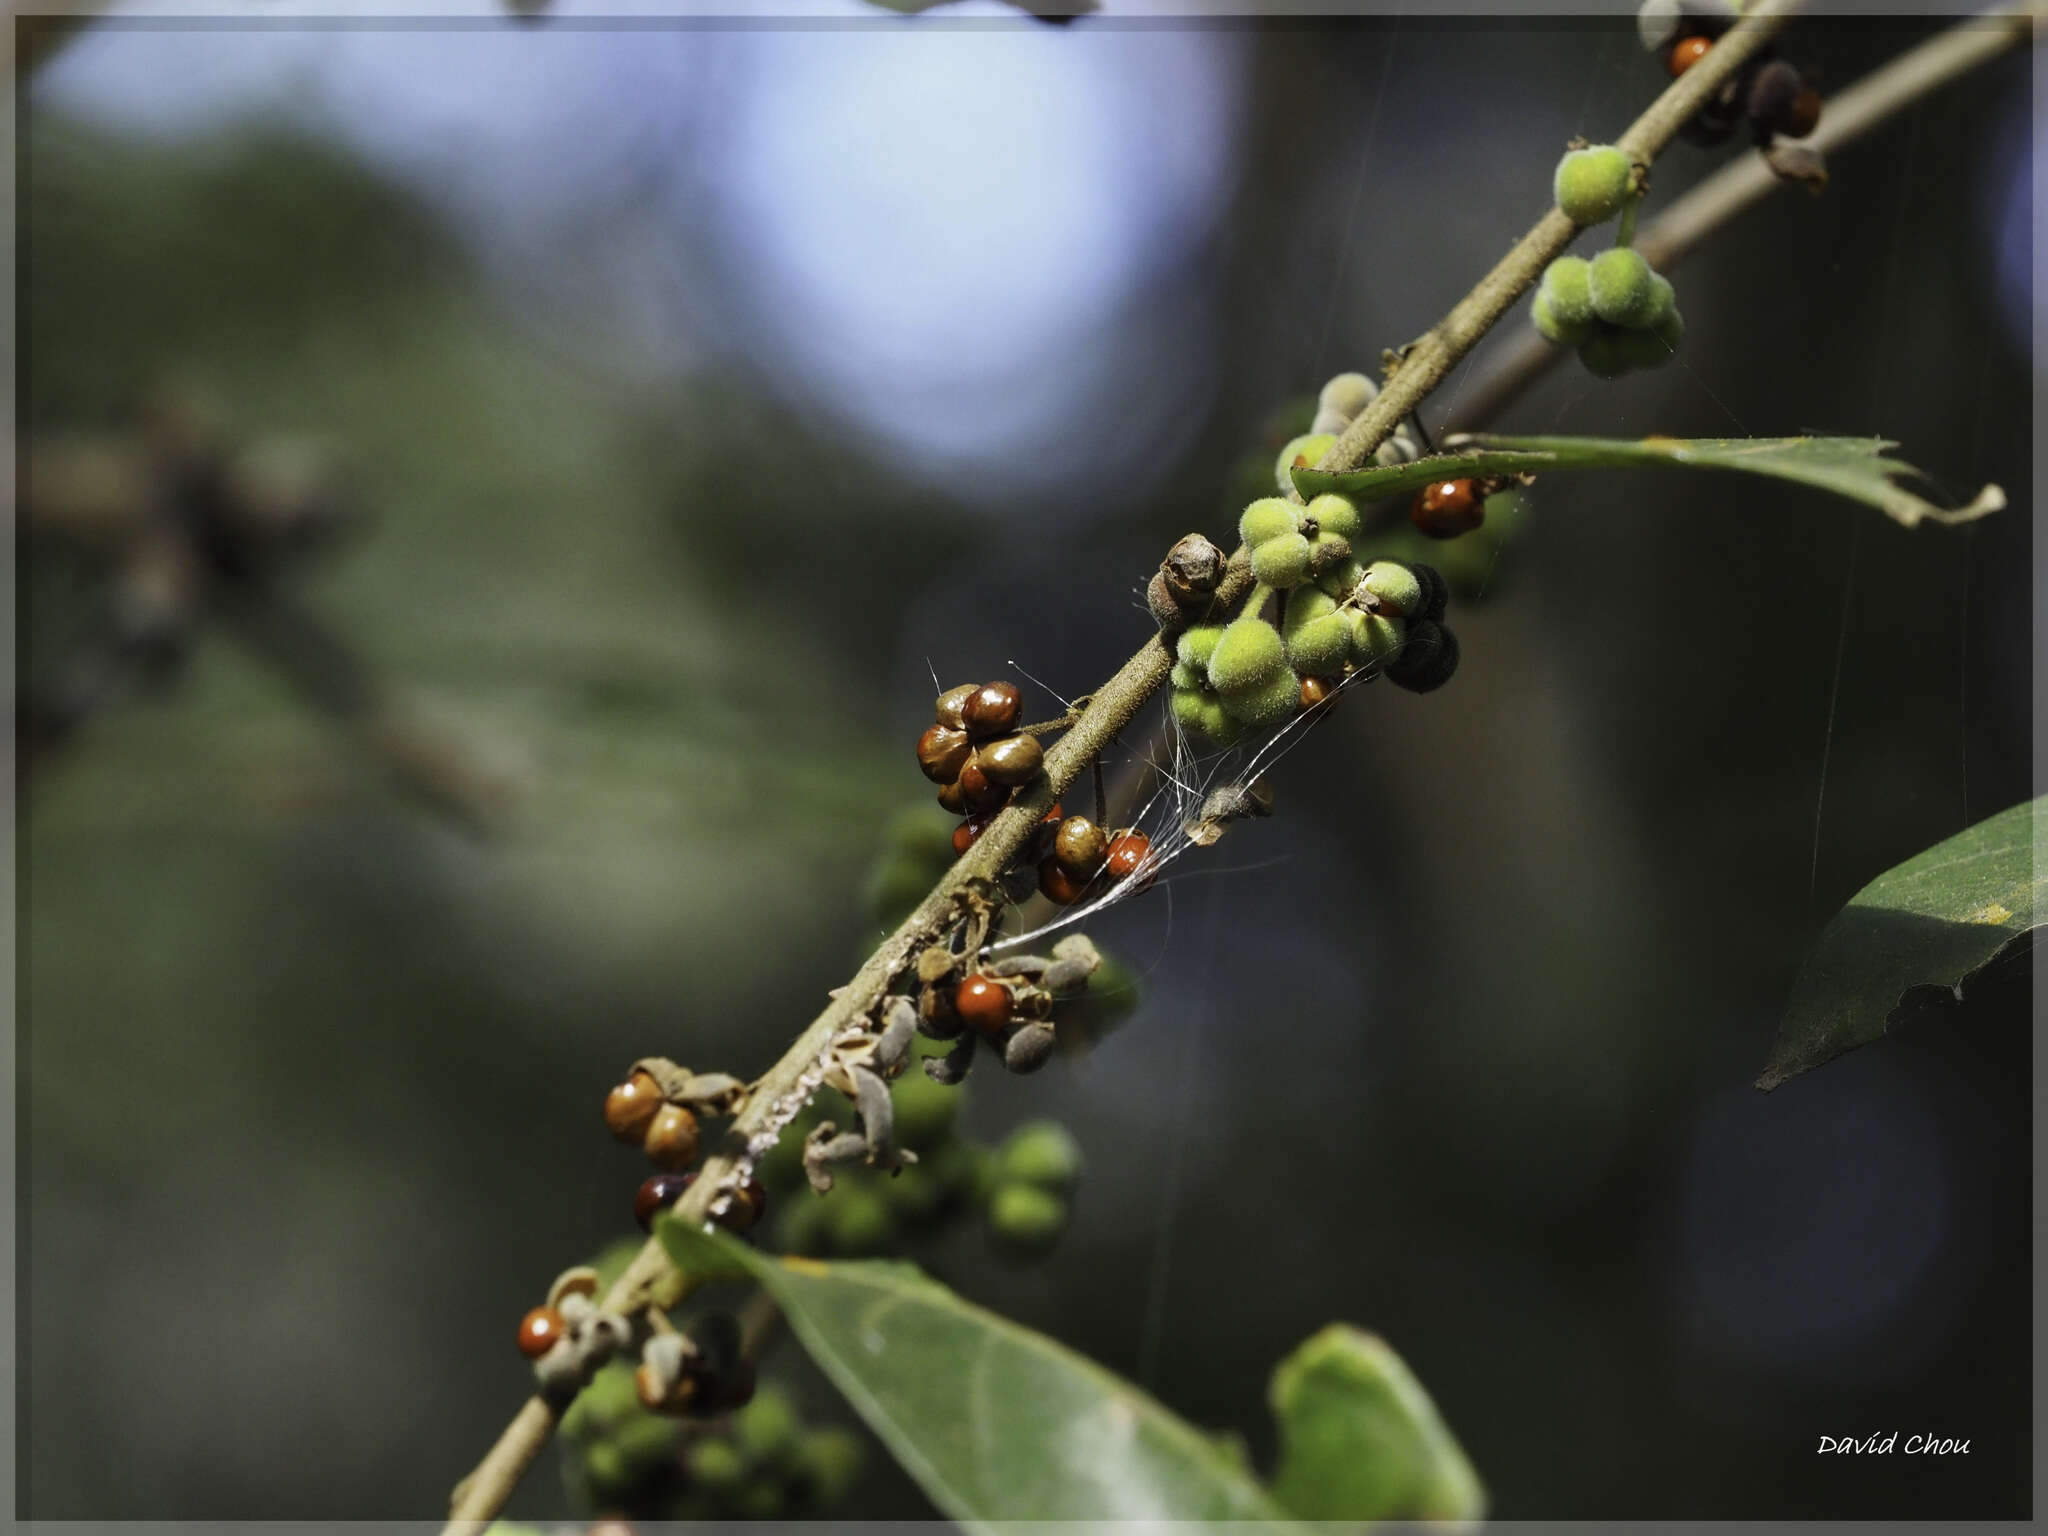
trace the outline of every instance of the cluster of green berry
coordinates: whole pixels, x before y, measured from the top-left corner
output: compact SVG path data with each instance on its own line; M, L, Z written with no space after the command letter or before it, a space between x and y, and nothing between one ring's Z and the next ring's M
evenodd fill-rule
M859 1478L866 1455L860 1438L840 1427L806 1427L787 1392L768 1384L710 1420L684 1423L644 1407L631 1370L617 1363L600 1372L563 1415L558 1435L570 1503L582 1511L645 1521L820 1516L842 1503Z
M1615 145L1596 145L1570 149L1557 166L1554 189L1558 206L1579 225L1594 226L1620 215L1623 221L1615 246L1591 259L1561 255L1547 267L1532 306L1533 321L1546 340L1576 348L1584 365L1599 378L1614 378L1632 369L1657 367L1673 356L1684 330L1671 283L1629 245L1642 184L1637 169Z
M1348 674L1384 675L1418 693L1442 685L1456 668L1456 638L1442 622L1448 589L1433 568L1380 561L1362 567L1350 552L1363 527L1359 511L1349 498L1327 493L1303 504L1277 496L1255 499L1240 517L1239 534L1249 548L1256 584L1242 614L1228 624L1192 626L1179 636L1172 675L1171 713L1184 731L1203 742L1226 746L1249 731L1276 726L1300 711L1326 708ZM1262 615L1275 593L1282 597L1282 622L1277 627Z
M1780 58L1767 46L1750 57L1709 99L1680 132L1691 142L1711 147L1727 140L1739 124L1746 121L1757 144L1766 145L1775 137L1797 140L1807 138L1819 124L1822 106L1819 89L1797 67ZM1638 11L1638 33L1645 50L1661 60L1670 77L1678 78L1706 58L1716 41L1738 19L1739 9L1727 0L1644 0Z

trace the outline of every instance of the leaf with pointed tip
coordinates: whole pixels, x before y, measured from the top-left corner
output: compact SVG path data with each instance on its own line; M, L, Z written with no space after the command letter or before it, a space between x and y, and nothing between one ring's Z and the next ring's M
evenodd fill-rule
M1292 1514L1304 1520L1478 1520L1484 1512L1485 1494L1473 1469L1427 1393L1397 1354L1379 1337L1346 1324L1331 1324L1301 1345L1276 1368L1268 1396L1280 1429L1280 1458L1272 1495Z
M1825 928L1805 961L1757 1088L1765 1091L1882 1035L1911 1009L1921 988L1935 987L1958 1002L1987 970L2033 944L2047 871L2036 864L2035 852L2048 797L2012 807L1918 854L1868 883Z
M1656 436L1636 440L1554 436L1520 437L1478 434L1447 439L1444 453L1407 463L1337 472L1298 467L1290 473L1305 499L1329 492L1374 499L1449 478L1532 475L1575 469L1654 467L1730 471L1762 475L1803 484L1873 506L1907 528L1926 521L1948 524L1967 522L2005 507L2005 495L1997 485L1987 485L1963 508L1943 508L1908 490L1902 482L1925 477L1910 464L1883 456L1895 443L1879 438L1798 436L1774 438L1684 439Z
M1245 1469L1212 1440L1127 1382L1056 1342L966 1301L907 1263L869 1261L826 1263L765 1256L729 1237L668 1216L657 1220L657 1234L672 1259L688 1273L727 1272L740 1265L772 1295L810 1355L942 1512L974 1531L1001 1520L1148 1520L1231 1521L1233 1531L1295 1531L1296 1527Z

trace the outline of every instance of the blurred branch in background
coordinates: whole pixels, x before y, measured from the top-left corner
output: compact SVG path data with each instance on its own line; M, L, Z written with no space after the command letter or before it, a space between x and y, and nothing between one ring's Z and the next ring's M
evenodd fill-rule
M167 386L149 396L129 432L33 439L25 446L25 527L31 541L60 540L76 547L103 572L102 590L68 651L19 698L17 783L24 792L92 718L132 690L162 684L179 672L202 622L218 619L286 676L307 702L335 721L405 789L478 833L498 828L512 808L515 786L477 760L470 746L406 709L350 644L294 600L284 582L306 557L358 522L360 512L342 470L320 443L276 435L236 445L213 409L187 389Z

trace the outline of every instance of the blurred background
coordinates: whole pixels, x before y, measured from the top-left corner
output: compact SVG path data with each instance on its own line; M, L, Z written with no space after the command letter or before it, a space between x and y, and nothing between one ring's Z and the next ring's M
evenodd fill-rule
M1539 213L1563 142L1614 137L1665 82L1626 20L1043 26L982 6L906 20L848 7L843 26L577 25L576 13L441 26L92 26L55 51L27 87L21 142L26 428L116 480L141 442L188 466L266 443L276 501L359 511L250 578L256 593L94 689L106 596L177 614L179 566L109 565L89 526L32 530L19 565L23 677L79 706L36 724L22 808L23 1512L36 1517L433 1517L529 1388L509 1333L557 1270L628 1234L643 1161L604 1135L598 1102L640 1054L753 1075L771 1062L873 939L863 883L892 816L929 798L910 755L934 686L1028 672L1029 718L1102 680L1148 633L1136 589L1175 536L1233 525L1246 454L1272 454L1278 411L1432 323ZM965 1294L1058 1336L1269 1457L1265 1380L1278 1357L1332 1319L1382 1332L1432 1392L1506 1517L2009 1516L2030 1510L2030 1061L2026 981L1762 1097L1751 1089L1804 949L1847 896L1890 864L2032 793L2031 65L2010 57L1843 152L1823 197L1785 190L1713 239L1676 277L1690 333L1674 366L1603 384L1568 362L1499 417L1500 429L1614 434L1883 433L1953 498L1996 480L2013 507L1965 530L1901 531L1869 511L1758 481L1614 473L1545 481L1456 612L1464 665L1441 693L1359 692L1274 773L1278 807L1089 928L1144 980L1142 1007L1094 1051L1028 1080L977 1073L966 1122L980 1136L1047 1114L1071 1126L1089 1163L1064 1241L1028 1268L963 1239L926 1258ZM1836 88L1934 30L1908 21L1797 23L1781 50ZM1821 1434L1967 1437L1966 1458L1823 1458ZM927 1506L877 1453L847 1515L910 1516ZM1650 214L1740 145L1660 161ZM773 1361L817 1420L846 1415L787 1347ZM1520 313L1425 408L1435 428ZM565 1509L550 1459L512 1512Z

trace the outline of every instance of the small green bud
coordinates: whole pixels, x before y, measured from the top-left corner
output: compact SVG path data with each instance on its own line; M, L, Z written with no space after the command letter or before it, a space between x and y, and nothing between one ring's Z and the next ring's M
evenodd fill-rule
M733 1415L732 1428L733 1441L742 1454L757 1462L773 1462L794 1451L800 1426L797 1414L786 1395L772 1386L758 1388L754 1397Z
M842 1257L865 1257L887 1252L894 1241L896 1229L895 1215L885 1198L870 1184L845 1181L823 1200L830 1213L829 1233L833 1252Z
M936 1143L950 1131L961 1101L961 1090L935 1083L921 1073L907 1072L892 1085L891 1091L895 1139L913 1150L921 1150Z
M1254 548L1272 539L1299 532L1300 509L1292 503L1278 496L1261 498L1250 503L1241 516L1239 524L1239 539Z
M1424 605L1424 585L1414 570L1405 564L1388 560L1378 560L1369 565L1362 574L1358 586L1362 606L1381 615L1398 618L1420 614Z
M1344 613L1332 612L1322 617L1299 626L1287 641L1289 661L1297 673L1327 677L1341 672L1352 648L1351 625Z
M1206 683L1205 673L1184 663L1176 661L1170 672L1170 684L1177 689L1198 689Z
M1035 1120L1020 1126L1003 1142L997 1153L998 1179L1004 1182L1021 1181L1060 1193L1070 1193L1078 1184L1083 1166L1083 1153L1077 1141L1062 1123L1052 1120Z
M1552 317L1562 328L1577 329L1588 326L1595 318L1588 284L1590 264L1584 257L1567 255L1558 257L1546 268L1539 291L1539 297L1545 301Z
M1218 693L1227 695L1259 688L1286 670L1285 648L1280 634L1271 624L1260 618L1244 617L1226 626L1209 659L1208 672L1210 683Z
M747 1476L748 1466L740 1451L727 1438L707 1436L692 1443L685 1454L685 1466L692 1481L702 1487L714 1489L730 1489L738 1486Z
M1067 1221L1069 1212L1067 1202L1059 1195L1027 1182L1006 1182L997 1187L989 1203L988 1216L992 1236L1001 1247L1020 1255L1042 1254L1054 1246Z
M1334 534L1348 541L1356 539L1362 531L1363 523L1358 508L1348 497L1334 493L1326 493L1316 497L1307 504L1304 515L1316 522L1321 533Z
M1284 666L1264 684L1223 695L1223 707L1231 717L1247 728L1257 728L1277 725L1290 717L1300 705L1299 678Z
M1199 741L1215 746L1227 746L1241 734L1241 727L1231 718L1215 695L1204 690L1175 690L1171 697L1171 708L1174 719L1182 730Z
M1254 546L1251 552L1251 568L1255 580L1278 590L1289 589L1307 580L1310 571L1311 551L1308 538L1297 532L1274 537Z
M1314 586L1302 586L1288 593L1282 627L1283 638L1290 639L1301 626L1334 613L1338 605L1336 598Z
M1582 226L1598 225L1619 214L1629 194L1632 168L1628 156L1615 146L1601 145L1567 152L1558 164L1553 181L1557 204L1574 222Z
M1309 580L1317 581L1329 571L1347 562L1352 557L1349 538L1322 529L1309 540Z
M1653 319L1657 301L1655 274L1640 253L1628 247L1614 247L1600 253L1591 263L1588 284L1594 310L1600 319L1610 324L1630 328L1641 328Z
M1361 666L1384 665L1387 660L1399 652L1405 633L1405 622L1399 619L1371 613L1361 609L1352 614L1352 658Z
M1182 664L1205 673L1215 649L1223 634L1223 625L1204 625L1189 628L1179 637L1176 647L1176 658Z
M861 1442L850 1432L835 1426L812 1431L803 1436L796 1455L794 1470L818 1505L827 1506L837 1504L846 1497L859 1477L864 1458Z
M1580 345L1579 354L1582 364L1597 377L1608 379L1616 378L1627 372L1630 364L1620 340L1625 333L1618 328L1603 327Z
M1334 433L1309 434L1293 439L1283 449L1276 462L1275 477L1278 490L1285 495L1295 490L1290 470L1299 462L1314 468L1337 439Z

